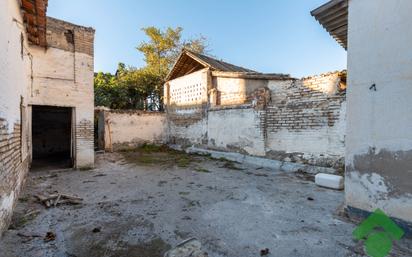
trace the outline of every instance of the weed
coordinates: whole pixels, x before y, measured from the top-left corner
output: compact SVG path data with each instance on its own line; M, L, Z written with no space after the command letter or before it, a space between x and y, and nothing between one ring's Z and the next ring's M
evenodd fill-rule
M19 198L19 201L22 202L28 202L30 198L30 197L26 195L27 196L23 196Z
M234 162L230 161L226 161L221 168L224 168L234 170L244 170L244 169L237 167Z
M189 163L190 165L191 159L185 156L180 157L182 158L178 158L177 162L177 166L180 167L188 167Z
M198 172L209 173L210 173L210 171L204 168L200 167L196 167L194 170Z
M189 166L192 162L200 159L196 156L192 156L180 151L175 150L170 148L166 145L161 145L145 144L140 147L136 148L132 151L121 151L124 158L127 162L132 163L147 165L165 165L170 166L177 165L178 167L185 168Z
M193 207L199 206L200 208L200 202L196 200L193 200L189 201L189 202L187 206L188 208Z
M41 211L35 210L34 210L25 214L17 213L17 215L13 215L12 220L12 221L9 228L12 229L19 229L23 227L28 223L36 218L40 212Z

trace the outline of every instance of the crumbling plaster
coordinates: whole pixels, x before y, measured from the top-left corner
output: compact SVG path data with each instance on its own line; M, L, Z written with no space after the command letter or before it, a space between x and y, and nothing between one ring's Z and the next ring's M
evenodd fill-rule
M184 76L167 82L167 87L169 91L169 97L166 101L166 108L168 123L168 142L185 145L196 144L201 144L207 142L207 115L206 108L208 101L208 90L210 86L209 74L208 69L203 69Z
M284 79L274 80L225 77L223 73L219 75L212 75L205 69L167 82L165 86L166 106L168 121L168 142L187 146L194 145L217 150L232 151L259 156L263 156L283 161L289 161L334 168L343 171L345 117L346 110L345 97L345 89L341 87L346 81L345 73L334 72L306 78L301 80L293 79ZM186 88L192 89L192 85L203 85L203 93L207 93L208 98L202 98L197 101L184 101L188 96L178 94L187 94Z
M74 108L75 126L75 152L76 168L92 167L94 163L93 130L93 45L94 29L85 28L51 18L48 18L47 38L51 39L47 48L38 47L28 43L25 25L22 16L19 1L11 0L0 1L0 31L2 35L0 42L0 84L1 91L0 98L0 232L7 228L15 204L26 176L31 159L31 105L46 105L70 107ZM59 39L61 43L68 38L64 34L69 31L73 31L73 43L80 43L70 48L66 48L58 44Z
M370 0L350 1L349 10L348 75L348 102L346 150L346 205L368 211L373 211L378 207L390 215L411 222L412 220L412 200L411 196L412 170L412 122L411 118L412 107L410 103L412 78L412 54L409 43L412 39L412 32L409 27L412 20L409 11L412 7L412 2L405 0L398 1Z
M31 47L32 61L33 79L30 91L29 105L45 105L52 106L69 107L73 108L75 127L75 167L80 168L93 167L94 163L93 127L94 113L94 91L93 87L94 65L94 59L91 46L79 48L74 45L79 44L83 45L93 43L94 30L85 28L54 19L48 18L48 32L47 34L49 45L47 49L36 47ZM73 31L74 35L74 40L72 43L65 35L66 31ZM75 36L80 34L86 34L83 36Z
M154 144L162 144L166 143L166 133L167 127L166 116L164 113L156 112L148 112L132 110L104 110L99 113L99 135L103 136L104 140L102 148L106 150L124 150L138 146L145 143Z
M28 69L30 64L28 49L27 39L18 1L10 0L5 0L0 2L0 31L2 35L0 42L0 66L0 83L1 87L0 102L0 117L8 121L8 132L12 131L14 123L20 123L20 109L21 97L26 97L26 89L29 79Z
M11 218L14 205L22 187L26 175L28 170L28 149L27 134L28 122L21 118L28 117L27 110L27 86L29 83L29 78L30 56L28 50L28 43L18 1L12 0L0 1L0 34L2 35L0 39L0 63L0 97L0 233L6 229Z
M238 152L243 152L250 155L265 156L264 136L258 125L260 120L259 112L253 108L248 107L246 108L223 109L217 110L212 110L208 112L208 147L212 149L223 150L230 150Z

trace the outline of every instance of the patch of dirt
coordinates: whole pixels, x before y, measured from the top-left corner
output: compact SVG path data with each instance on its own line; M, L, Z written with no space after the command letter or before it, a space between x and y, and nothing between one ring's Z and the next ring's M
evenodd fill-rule
M19 211L15 211L12 217L12 219L9 229L18 229L22 228L36 218L40 211L36 209L32 210L28 210L28 211L24 213Z
M307 181L315 182L315 175L305 172L299 169L295 172L295 176L299 178L300 179Z
M130 149L120 152L125 161L129 163L133 163L139 165L150 165L148 166L160 165L166 167L170 167L176 165L183 168L188 167L193 163L201 161L203 159L201 157L194 155L189 155L184 152L178 151L170 148L164 145L160 146L146 144L138 148Z
M206 173L210 173L210 171L204 168L200 167L196 167L194 170L194 171L199 172Z
M69 256L84 257L99 257L103 256L108 257L163 257L164 253L170 249L170 245L154 234L153 230L154 224L140 216L122 218L119 220L111 220L97 225L100 231L96 232L93 228L98 224L76 225L71 226L69 231L66 232L67 244L67 253Z
M224 168L232 170L245 170L242 168L240 168L236 166L235 162L227 160L225 162L220 168Z

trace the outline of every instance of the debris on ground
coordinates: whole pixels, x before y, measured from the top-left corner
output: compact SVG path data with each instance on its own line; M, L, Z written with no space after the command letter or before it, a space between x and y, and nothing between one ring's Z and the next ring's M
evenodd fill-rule
M207 257L208 255L207 253L202 251L201 248L201 243L195 238L191 238L186 240L185 240L180 243L174 248L165 253L164 257Z
M235 162L232 161L228 161L228 160L219 168L224 168L234 170L245 170L242 168L240 168L235 165Z
M127 256L162 257L169 250L167 257L179 257L176 252L181 249L183 257L187 245L175 246L182 240L195 236L201 243L201 250L186 255L197 253L220 257L237 256L260 256L260 250L274 245L266 257L278 255L283 257L354 256L352 250L354 246L351 235L355 225L331 215L345 198L341 191L318 188L315 184L297 178L295 174L269 169L256 170L255 166L233 162L237 166L245 170L240 172L219 168L227 161L208 157L190 156L193 160L188 168L179 168L175 162L183 154L171 152L149 153L141 151L144 156L155 155L158 162L150 166L133 161L126 166L121 163L124 158L124 153L108 153L96 156L96 171L84 172L73 170L58 173L58 178L49 178L45 181L36 178L55 173L47 170L30 173L22 193L23 201L19 201L14 211L15 224L24 224L15 229L5 231L0 242L0 256L55 256L102 257ZM84 198L81 205L61 205L62 195L54 208L57 197L50 200L48 210L35 195L42 195L41 199L45 200L51 196L64 193ZM55 241L43 242L47 231L52 231L56 236ZM316 244L309 253L305 241L310 233L310 243ZM198 167L212 172L206 173L194 171ZM139 152L127 152L132 160ZM268 178L254 176L254 174L268 174ZM87 180L94 180L99 183L83 184ZM403 252L397 256L412 256ZM40 210L40 214L35 215L34 209ZM410 243L398 242L407 247ZM315 201L306 200L311 196Z
M35 195L35 196L46 208L55 207L58 205L68 204L71 205L77 205L82 203L83 199L75 196L65 194L61 194L57 193L56 194L52 194L48 196L46 196L39 194Z
M41 179L45 180L49 178L54 178L58 177L58 174L56 173L52 173L52 174L40 176L35 179Z
M19 232L18 231L17 236L18 236L24 239L21 241L24 243L26 243L34 239L35 238L39 238L43 236L35 234L32 235L26 234Z
M262 249L260 252L260 255L263 256L265 256L269 254L269 249L268 248L264 248L266 249Z
M97 227L93 229L92 232L95 233L101 232L101 228L99 227Z
M295 173L296 177L298 177L300 179L308 181L315 182L315 178L314 174L311 174L306 172L301 169L298 169Z
M43 242L47 242L54 241L56 238L56 234L52 232L51 233L50 231L46 233L46 235L43 240L45 241Z
M97 174L92 177L100 177L107 176L107 174L103 174L99 173L101 174Z
M255 174L254 175L254 176L261 177L268 177L268 175L263 173L257 173Z
M210 173L210 171L204 168L200 167L196 167L194 170L197 172Z
M82 182L85 183L94 183L98 181L90 180L86 180Z
M23 227L29 222L35 219L40 212L39 210L30 210L25 213L19 214L17 214L12 217L12 221L9 227L9 229L18 229Z

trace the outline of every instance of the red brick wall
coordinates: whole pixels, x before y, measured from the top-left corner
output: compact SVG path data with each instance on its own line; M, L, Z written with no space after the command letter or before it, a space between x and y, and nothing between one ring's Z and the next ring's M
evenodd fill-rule
M14 124L13 131L9 132L7 122L3 119L0 118L0 231L4 231L7 227L12 215L12 210L16 199L20 191L28 170L28 160L22 160L21 149L21 128L20 124Z

